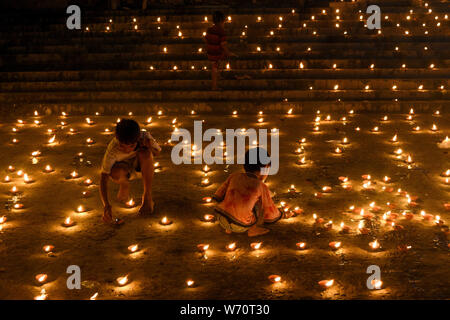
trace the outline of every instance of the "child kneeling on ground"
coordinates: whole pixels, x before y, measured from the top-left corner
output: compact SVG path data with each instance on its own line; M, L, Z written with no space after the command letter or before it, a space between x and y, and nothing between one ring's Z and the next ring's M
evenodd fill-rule
M248 150L245 156L244 172L232 173L214 195L214 199L219 202L215 210L217 214L219 223L225 230L229 234L233 232L239 233L248 232L248 236L252 237L265 234L270 231L266 228L260 227L265 223L273 223L277 221L282 217L282 213L276 206L272 200L270 190L264 182L267 177L267 172L270 164L262 164L260 156L260 151L268 157L267 151L258 147ZM257 159L256 163L250 160Z

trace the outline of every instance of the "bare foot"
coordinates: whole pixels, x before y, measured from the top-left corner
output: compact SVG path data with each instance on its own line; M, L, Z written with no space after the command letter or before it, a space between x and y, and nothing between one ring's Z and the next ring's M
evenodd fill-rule
M248 235L249 237L253 237L263 235L269 232L270 230L268 229L256 226L252 226L248 231Z
M154 209L154 202L152 201L144 201L141 206L139 210L138 215L148 215L153 213Z
M129 198L129 183L125 184L121 184L119 188L119 190L117 196L117 200L121 202L126 202Z

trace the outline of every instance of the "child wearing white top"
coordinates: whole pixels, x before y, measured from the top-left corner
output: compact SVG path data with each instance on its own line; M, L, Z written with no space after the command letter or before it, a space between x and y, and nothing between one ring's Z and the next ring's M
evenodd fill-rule
M121 224L123 221L119 219L113 219L112 212L112 208L108 200L108 181L111 180L119 185L119 191L117 195L117 199L122 202L126 202L129 197L129 181L138 177L140 172L142 174L143 188L142 203L138 214L143 215L152 213L154 208L154 204L151 191L154 169L154 164L153 157L158 155L161 149L155 139L147 131L141 131L138 123L131 119L122 119L116 124L115 138L109 143L103 158L101 169L101 176L100 191L101 197L104 207L103 222L108 223Z

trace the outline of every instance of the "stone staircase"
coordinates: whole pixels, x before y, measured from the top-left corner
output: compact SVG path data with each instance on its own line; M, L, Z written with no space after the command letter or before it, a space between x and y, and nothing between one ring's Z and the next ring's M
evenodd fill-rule
M361 2L307 2L304 8L221 8L231 19L226 25L229 47L239 57L224 61L220 80L221 91L210 91L210 66L205 53L203 35L210 23L213 7L197 7L186 9L183 14L161 9L140 13L136 11L124 11L82 12L82 30L69 31L66 27L64 14L30 15L4 14L0 26L0 103L2 112L30 112L38 108L48 113L64 111L83 114L98 111L107 114L132 111L136 113L153 113L161 109L171 113L207 112L228 113L236 109L243 113L253 113L260 109L270 112L284 112L293 107L295 112L332 111L339 110L404 112L412 107L418 111L449 110L450 64L450 7L447 1L429 1L418 4L408 0L377 2L382 11L382 30L370 30L365 27L367 3Z

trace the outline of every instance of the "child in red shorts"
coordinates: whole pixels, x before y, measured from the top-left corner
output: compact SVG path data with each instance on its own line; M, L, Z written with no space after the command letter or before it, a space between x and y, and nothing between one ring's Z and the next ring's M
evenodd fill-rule
M212 78L212 90L218 90L217 84L218 70L220 61L229 56L237 56L229 51L226 45L226 37L224 27L225 18L223 13L219 11L215 11L213 15L213 19L214 25L208 29L206 34L205 39L207 46L207 50L208 58L211 62Z

